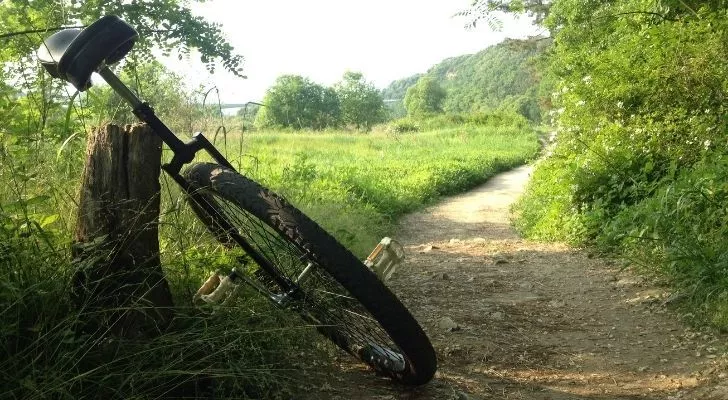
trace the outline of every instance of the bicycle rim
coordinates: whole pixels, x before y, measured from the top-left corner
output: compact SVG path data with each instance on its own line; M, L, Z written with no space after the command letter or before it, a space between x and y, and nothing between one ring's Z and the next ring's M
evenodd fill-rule
M214 191L205 191L204 195L222 218L226 219L253 248L256 253L262 257L282 275L295 284L297 290L290 296L292 300L287 306L296 310L306 322L313 324L320 332L346 351L384 373L395 374L402 372L405 368L405 356L382 326L358 300L320 265L315 254L311 254L305 242L296 242L265 221ZM272 292L283 295L282 290L273 284L273 279L262 283Z

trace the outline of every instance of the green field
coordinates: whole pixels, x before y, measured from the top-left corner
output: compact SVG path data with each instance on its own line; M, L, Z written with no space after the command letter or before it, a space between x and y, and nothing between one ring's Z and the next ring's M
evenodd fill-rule
M306 133L284 134L273 132L254 133L244 137L243 147L246 157L239 157L239 143L230 141L227 147L227 154L242 171L289 199L361 255L387 234L391 234L392 223L401 215L414 210L442 195L460 192L481 183L494 174L521 164L534 155L538 148L534 132L522 127L511 126L503 127L468 125L459 125L422 132L401 134L378 133L355 135L348 133Z

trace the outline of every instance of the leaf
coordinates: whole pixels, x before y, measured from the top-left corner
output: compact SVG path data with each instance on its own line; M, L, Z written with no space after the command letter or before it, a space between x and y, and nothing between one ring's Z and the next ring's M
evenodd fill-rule
M654 168L654 165L652 161L650 160L644 165L643 170L646 174L648 174L652 172Z
M28 199L20 200L12 202L2 205L2 208L6 211L14 211L21 210L30 206L41 204L48 200L50 196L44 195L38 195L40 196L35 196Z
M64 128L65 132L70 132L71 120L71 116L73 108L73 104L80 92L76 90L69 100L65 117Z
M52 215L46 216L41 219L40 223L40 227L43 228L53 223L59 219L59 214L54 214Z
M57 151L56 160L60 159L61 154L66 146L77 136L80 135L78 131L67 138L61 145L58 149Z

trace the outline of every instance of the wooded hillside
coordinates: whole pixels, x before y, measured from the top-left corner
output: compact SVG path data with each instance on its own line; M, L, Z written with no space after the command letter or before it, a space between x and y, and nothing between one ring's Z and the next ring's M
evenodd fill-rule
M528 40L508 40L477 53L446 59L429 69L426 74L418 74L392 82L383 92L384 99L396 100L403 99L408 88L415 84L422 75L433 76L447 93L443 106L445 112L453 113L464 112L484 112L497 110L518 112L530 120L537 122L541 119L539 104L539 81L540 75L537 71L535 56L543 53L550 43L550 39L536 38ZM392 101L390 106L395 114L402 114L403 110L398 102Z

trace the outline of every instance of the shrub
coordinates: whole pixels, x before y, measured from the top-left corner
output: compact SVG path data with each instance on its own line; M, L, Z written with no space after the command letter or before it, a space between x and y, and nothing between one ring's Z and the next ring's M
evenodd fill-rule
M625 208L605 225L603 233L599 236L598 244L605 249L622 249L634 260L642 271L671 283L685 298L692 308L719 326L728 327L728 222L728 156L721 154L711 154L688 171L674 178L668 177L662 181L654 194L632 207Z
M411 120L407 119L402 119L391 122L387 126L386 131L390 133L403 133L416 132L420 131L420 126Z

